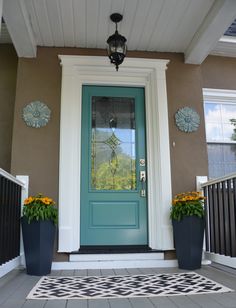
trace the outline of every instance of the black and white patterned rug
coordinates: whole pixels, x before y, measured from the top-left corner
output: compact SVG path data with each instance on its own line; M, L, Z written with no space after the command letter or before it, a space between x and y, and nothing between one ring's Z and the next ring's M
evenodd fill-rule
M188 295L197 294L220 293L234 291L218 283L200 275L194 272L189 272L187 273L163 274L147 274L118 276L102 276L62 277L56 277L46 276L42 277L36 285L30 292L26 299L83 299L106 298L142 297L165 296Z

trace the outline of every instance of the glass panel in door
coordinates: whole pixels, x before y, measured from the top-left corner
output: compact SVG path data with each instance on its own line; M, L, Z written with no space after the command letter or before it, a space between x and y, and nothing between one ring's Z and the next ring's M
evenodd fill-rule
M91 158L91 190L136 190L136 156L135 141L136 137L135 130L135 103L133 98L113 97L104 97L94 96L92 99L92 119Z

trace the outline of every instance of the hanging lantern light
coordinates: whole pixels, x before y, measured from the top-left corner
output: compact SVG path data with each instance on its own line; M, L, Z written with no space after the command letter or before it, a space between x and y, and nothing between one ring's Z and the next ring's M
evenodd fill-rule
M123 17L120 13L115 13L110 16L110 18L116 25L116 29L115 33L108 38L107 43L108 44L107 49L108 55L110 59L111 63L115 65L117 72L119 67L119 66L123 61L126 55L127 48L126 41L127 41L125 37L119 34L117 28L117 23L121 21Z

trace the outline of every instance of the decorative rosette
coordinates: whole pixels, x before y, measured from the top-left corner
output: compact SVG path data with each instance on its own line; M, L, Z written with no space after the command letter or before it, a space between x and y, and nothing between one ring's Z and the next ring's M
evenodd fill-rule
M198 113L193 109L189 107L184 107L180 109L175 113L175 121L178 128L182 131L187 133L197 131L198 128L200 124L200 117Z
M26 125L31 127L38 128L45 126L46 126L50 119L51 114L51 110L49 109L47 105L39 101L34 101L27 105L23 108L23 112L22 117L23 115L23 120L25 121Z

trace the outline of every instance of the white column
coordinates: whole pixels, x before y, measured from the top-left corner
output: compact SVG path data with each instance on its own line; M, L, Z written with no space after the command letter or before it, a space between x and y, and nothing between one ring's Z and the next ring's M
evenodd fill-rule
M23 205L24 201L28 196L29 184L29 176L21 175L17 175L16 178L21 181L24 185L22 188L21 199L22 203L21 204L21 210L23 209ZM20 238L20 250L21 262L20 260L21 265L25 265L24 249L23 242L22 232L21 231Z

